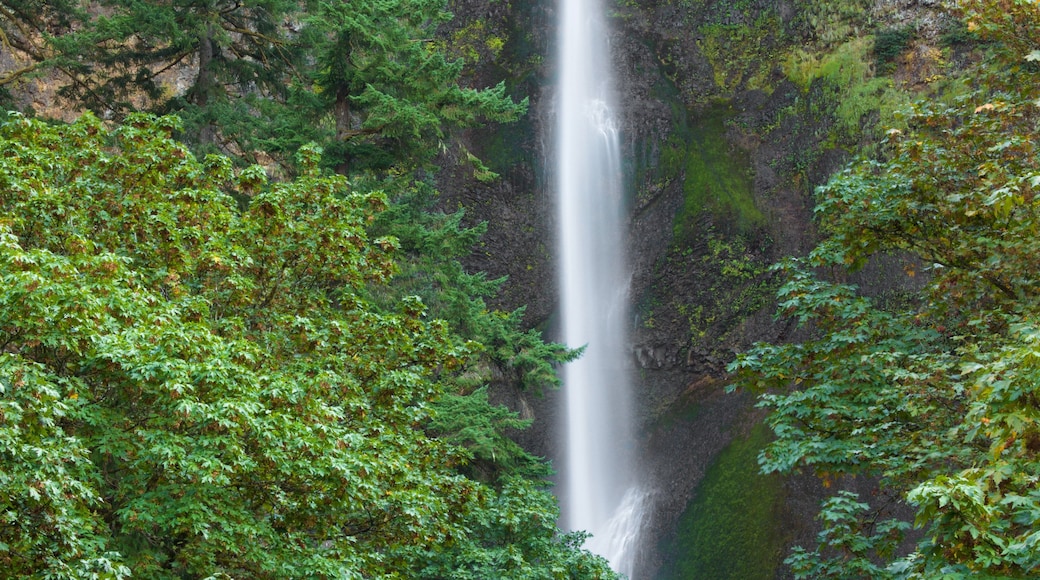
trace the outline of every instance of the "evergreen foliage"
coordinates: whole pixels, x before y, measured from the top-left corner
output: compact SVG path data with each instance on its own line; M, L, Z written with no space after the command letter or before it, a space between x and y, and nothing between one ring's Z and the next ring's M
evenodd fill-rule
M877 69L882 72L894 69L896 58L906 49L911 38L911 29L904 27L882 30L876 33L874 43L873 52Z
M319 116L331 115L334 132L327 150L331 164L340 170L384 167L391 163L428 161L439 148L446 127L472 125L479 120L514 121L526 110L526 99L518 105L506 96L504 83L490 89L480 90L459 86L463 61L450 58L441 42L435 41L436 26L452 18L445 0L393 0L384 2L346 3L324 3L308 22L324 38L332 39L316 47L317 65L314 75Z
M327 164L341 172L422 165L442 147L446 129L490 121L515 121L526 109L526 100L518 103L507 96L504 85L480 89L460 85L463 61L451 58L437 35L438 26L451 19L446 0L404 0L339 3L304 3L276 0L153 2L134 0L106 0L96 5L72 0L57 2L0 2L0 38L6 48L22 56L25 64L0 76L0 87L30 73L56 73L61 95L76 109L89 108L103 118L119 118L137 109L181 116L186 140L203 152L219 151L246 162L281 163L283 171L292 172L292 155L303 143L318 142L326 152Z
M0 45L7 57L15 60L15 67L0 74L0 87L13 83L37 70L42 62L51 57L52 53L47 45L46 39L54 35L70 31L74 24L80 24L85 17L80 5L74 0L60 0L47 2L38 0L3 0L0 4Z
M885 496L901 497L917 508L916 524L925 534L909 556L894 553L906 523L878 519L878 513L857 498L843 494L825 503L819 549L797 551L788 561L800 578L1036 577L1040 569L1040 395L1036 361L1040 359L1040 270L1037 266L1040 214L1035 195L1040 179L1040 159L1037 155L1040 6L1023 0L995 2L968 0L959 4L968 28L986 43L987 57L966 74L974 83L958 97L917 102L908 115L905 131L891 129L878 157L856 162L818 191L817 213L828 237L804 260L787 260L777 267L789 280L779 293L780 313L812 327L814 338L799 344L759 344L731 365L740 386L758 391L777 439L759 457L764 472L787 472L808 466L825 476L848 473L880 476ZM860 267L877 254L888 252L907 257L907 274L927 276L923 299L884 308L852 286L821 279L820 272Z
M291 34L289 25L299 4L282 0L155 2L131 0L108 0L101 5L100 15L85 20L70 33L47 39L55 56L52 64L70 72L73 81L65 83L61 94L79 107L86 106L103 116L122 115L142 107L161 112L178 112L186 122L190 138L204 146L239 152L253 150L254 133L269 131L266 118L255 114L265 105L285 101L286 89L299 73L305 36ZM177 80L162 77L165 72L188 69L193 73L182 91L177 88Z

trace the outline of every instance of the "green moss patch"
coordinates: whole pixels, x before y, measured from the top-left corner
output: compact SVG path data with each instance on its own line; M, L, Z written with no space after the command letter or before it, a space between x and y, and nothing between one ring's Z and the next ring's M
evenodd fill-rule
M711 64L716 85L726 94L731 94L740 89L756 89L772 93L770 77L775 59L773 37L784 28L781 20L776 12L768 11L759 15L749 24L733 24L711 23L700 26L698 30L700 37L698 47ZM736 10L736 6L729 9Z
M738 436L713 462L681 517L676 535L664 550L667 561L657 580L729 579L740 580L773 579L782 560L783 534L778 520L782 499L782 482L778 475L760 475L756 456L769 440L769 433L765 424L759 424L746 436Z
M851 40L838 46L826 53L808 52L798 47L789 53L784 63L784 70L787 77L808 92L814 83L820 83L828 110L832 110L836 121L832 129L831 141L858 143L862 132L892 127L900 128L901 122L896 113L908 103L908 95L899 89L889 77L875 75L874 38L870 36ZM877 111L877 122L870 127L862 127L864 116ZM814 119L824 115L825 111L809 110L802 113Z
M662 147L661 168L668 172L682 167L684 178L683 187L684 201L683 206L673 223L673 235L676 241L688 240L696 234L699 215L705 211L726 218L736 225L739 231L749 231L765 223L764 214L755 206L748 160L746 154L726 141L725 134L726 109L717 106L697 117L688 132L688 140L684 143L674 134Z

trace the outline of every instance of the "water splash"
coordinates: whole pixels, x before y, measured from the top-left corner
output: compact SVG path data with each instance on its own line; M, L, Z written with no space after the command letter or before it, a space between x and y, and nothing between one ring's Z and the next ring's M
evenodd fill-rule
M593 537L589 542L588 546L591 551L605 556L611 563L614 570L624 574L630 579L635 578L639 554L641 536L645 522L645 517L650 501L650 492L638 487L633 487L626 492L620 504L608 523L605 535L601 537Z
M567 439L563 504L565 525L571 529L588 531L594 535L587 547L610 560L614 569L631 577L647 498L634 475L634 440L630 407L631 387L626 331L630 279L624 251L624 203L620 140L609 58L608 33L597 0L561 0L558 109L556 162L559 218L561 300L564 342L572 346L587 345L582 357L564 368Z

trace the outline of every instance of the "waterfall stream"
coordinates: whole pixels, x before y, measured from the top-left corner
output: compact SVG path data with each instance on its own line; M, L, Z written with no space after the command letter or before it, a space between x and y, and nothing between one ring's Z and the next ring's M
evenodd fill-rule
M563 369L567 442L562 503L565 527L594 534L586 547L607 558L616 570L634 578L633 562L648 496L634 476L635 447L630 406L631 385L626 334L630 276L624 251L625 228L623 184L616 103L613 93L607 29L598 0L563 0L559 30L559 81L556 156L563 338L569 346L586 346L583 356Z

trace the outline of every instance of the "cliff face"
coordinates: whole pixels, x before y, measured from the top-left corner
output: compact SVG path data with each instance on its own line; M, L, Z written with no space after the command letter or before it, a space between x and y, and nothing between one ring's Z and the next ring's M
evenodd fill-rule
M725 366L735 352L758 340L796 340L799 331L787 322L773 320L775 281L767 266L782 256L805 254L815 242L811 191L878 136L897 108L958 52L947 34L954 27L932 1L882 0L838 3L815 0L657 0L643 3L619 0L608 5L615 28L611 39L621 92L626 173L631 194L629 248L633 271L632 365L637 387L647 469L658 493L645 554L644 577L686 577L682 561L693 547L683 536L696 527L698 504L729 501L709 471L737 461L752 462L764 440L750 396L725 394ZM541 0L511 3L458 0L451 38L484 51L488 36L504 39L499 52L485 56L475 78L480 86L505 78L516 94L533 98L529 120L503 130L472 131L460 139L503 177L491 184L475 184L463 167L444 176L444 207L465 206L471 219L490 222L485 242L468 266L510 278L497 305L509 309L526 303L528 323L552 332L555 308L553 191L548 181L553 107L554 4ZM751 542L768 555L749 568L715 569L716 577L784 577L782 560L791 544L811 541L814 515L824 490L813 476L784 480L764 478L747 483L762 490L754 521L738 519L736 513L712 512L748 529L720 542ZM556 456L557 402L551 393L544 398L500 390L499 397L537 418L534 430L519 437L538 453ZM856 280L878 293L912 289L898 257L869 266ZM482 40L467 40L474 29L486 32ZM754 447L738 459L736 448Z

